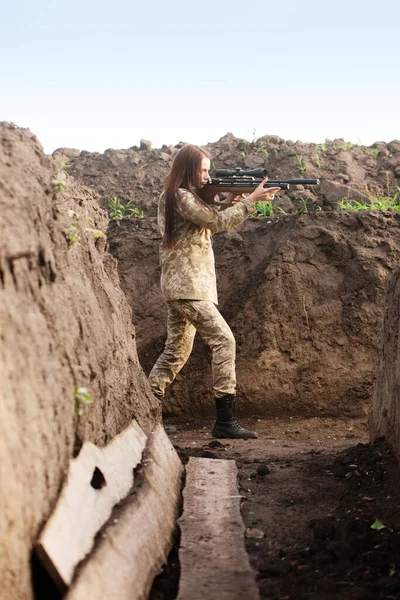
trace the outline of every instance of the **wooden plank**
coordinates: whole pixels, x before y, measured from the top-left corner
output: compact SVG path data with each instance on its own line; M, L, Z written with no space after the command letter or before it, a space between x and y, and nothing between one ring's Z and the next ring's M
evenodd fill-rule
M137 422L133 421L130 426L117 436L104 448L100 448L89 442L84 444L77 458L71 461L67 479L57 504L38 541L35 549L58 586L63 590L70 585L76 565L89 553L93 546L95 535L109 518L114 506L127 495L133 484L133 470L141 461L147 438Z
M105 528L98 540L94 552L79 569L75 580L65 600L143 600L147 598L155 576L166 561L169 552L172 547L181 497L181 477L183 470L182 464L162 426L158 425L150 436L142 463L144 467L136 481L133 495L128 497L112 515L111 523Z
M254 573L251 569L244 542L245 529L240 512L240 497L237 487L237 469L234 461L199 458L190 458L186 470L187 474L184 492L184 511L178 522L181 530L181 544L179 553L181 572L178 600L253 600L259 600L259 593Z

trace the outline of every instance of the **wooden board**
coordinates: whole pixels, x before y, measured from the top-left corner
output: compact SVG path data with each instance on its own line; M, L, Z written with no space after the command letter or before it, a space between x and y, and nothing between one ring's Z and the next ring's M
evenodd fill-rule
M143 460L143 473L138 476L133 495L127 498L119 509L113 513L113 518L98 540L94 551L87 561L78 569L77 576L65 600L146 600L154 578L164 563L172 546L180 502L182 465L162 426L158 425L150 436Z
M240 512L240 497L237 487L237 469L234 461L199 458L190 458L186 471L186 485L184 491L183 515L178 521L181 531L181 545L179 553L181 571L178 600L259 600L259 593L255 579L255 575L250 566L244 543L244 526Z
M109 518L114 506L127 495L133 484L133 470L141 461L147 438L137 422L133 421L130 426L117 436L104 448L100 448L91 443L84 444L77 458L71 461L66 483L62 491L54 512L47 523L36 545L37 552L51 575L62 591L70 585L76 565L89 553L93 546L95 535Z

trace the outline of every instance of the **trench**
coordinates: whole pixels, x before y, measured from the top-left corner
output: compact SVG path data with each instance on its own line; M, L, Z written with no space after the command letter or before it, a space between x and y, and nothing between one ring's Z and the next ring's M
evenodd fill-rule
M272 600L392 600L400 598L400 516L399 465L391 449L382 438L370 444L365 419L300 419L282 418L258 421L256 425L259 435L257 440L213 440L208 432L210 423L198 423L196 428L176 421L176 431L169 436L183 464L193 457L234 460L238 469L238 492L242 495L241 514L245 527L245 547L255 574L260 597ZM174 600L179 592L181 569L179 554L181 535L177 526L168 560L154 579L148 596L149 600ZM62 597L38 561L32 557L32 569L35 599L58 600ZM134 494L139 492L143 475L139 466L136 472ZM185 475L182 476L181 489L185 488ZM131 497L115 508L117 512ZM243 425L250 427L255 425L249 420ZM182 515L183 506L181 501L178 517Z
M201 425L198 429L182 428L171 438L184 463L192 456L235 459L238 469L238 488L243 497L241 512L246 530L245 545L257 581L260 597L272 600L347 600L398 599L400 595L400 496L398 489L399 465L391 449L382 438L370 444L365 420L302 419L298 420L288 418L265 421L260 424L263 436L254 443L222 440L221 446L210 446L210 439ZM173 600L179 592L179 536L165 566L154 582L149 600Z

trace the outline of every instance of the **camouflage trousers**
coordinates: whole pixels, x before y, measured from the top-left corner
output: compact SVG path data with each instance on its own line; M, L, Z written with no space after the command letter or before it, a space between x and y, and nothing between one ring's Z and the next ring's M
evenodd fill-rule
M212 365L213 391L216 398L235 393L236 385L235 360L236 348L235 340L231 330L213 302L198 300L175 300L168 302L167 339L164 351L155 364L149 376L150 385L154 394L162 397L167 386L171 384L190 356L196 331L210 348L212 353Z

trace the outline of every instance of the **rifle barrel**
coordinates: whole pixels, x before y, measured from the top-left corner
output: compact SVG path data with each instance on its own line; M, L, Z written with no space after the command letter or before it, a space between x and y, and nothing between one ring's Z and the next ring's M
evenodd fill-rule
M208 186L213 187L220 188L221 192L230 190L231 189L243 189L241 190L249 189L253 189L257 188L260 184L262 180L250 179L242 179L236 178L232 179L214 178L204 187L207 188ZM290 185L287 181L277 181L275 182L269 181L263 186L267 188L274 187L280 187L280 189L289 189Z
M321 180L317 179L289 179L285 180L281 179L283 180L268 180L268 183L277 184L281 182L284 183L295 185L319 185Z
M212 178L210 182L204 187L214 187L220 189L221 192L226 191L232 191L237 189L248 190L253 190L260 184L262 180L251 177L219 177L217 178ZM263 186L266 188L278 187L283 190L288 190L293 185L319 185L320 181L317 179L282 179L280 180L270 180Z

